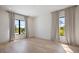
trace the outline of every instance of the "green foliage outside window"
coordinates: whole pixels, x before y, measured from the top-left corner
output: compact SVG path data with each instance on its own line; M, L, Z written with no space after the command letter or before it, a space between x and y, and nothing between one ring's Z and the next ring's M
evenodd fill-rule
M59 34L60 36L64 36L64 27L60 27L59 30Z
M20 31L23 35L25 32L25 28L20 28ZM15 26L15 33L19 33L19 28L16 28Z

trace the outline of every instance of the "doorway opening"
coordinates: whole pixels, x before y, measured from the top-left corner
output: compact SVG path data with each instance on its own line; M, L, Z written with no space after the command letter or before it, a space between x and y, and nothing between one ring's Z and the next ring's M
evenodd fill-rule
M20 20L16 19L15 22L15 39L21 39L25 37L25 21L24 20Z

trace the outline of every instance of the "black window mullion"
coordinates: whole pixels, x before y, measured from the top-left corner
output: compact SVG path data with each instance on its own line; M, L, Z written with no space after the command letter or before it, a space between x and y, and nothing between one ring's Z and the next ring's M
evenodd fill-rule
M19 21L19 35L20 33L20 19Z

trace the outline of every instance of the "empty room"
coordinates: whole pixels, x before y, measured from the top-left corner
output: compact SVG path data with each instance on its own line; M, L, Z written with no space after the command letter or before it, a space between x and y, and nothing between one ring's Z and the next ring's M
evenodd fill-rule
M77 5L0 5L0 53L79 53L79 6Z

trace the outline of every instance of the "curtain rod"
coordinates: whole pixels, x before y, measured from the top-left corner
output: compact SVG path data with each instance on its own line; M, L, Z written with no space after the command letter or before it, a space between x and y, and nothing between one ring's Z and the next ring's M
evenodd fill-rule
M17 15L29 17L30 16L28 16L21 14L11 11L7 11L9 14L11 12Z
M60 10L53 11L56 12L63 11L64 10L71 7L77 7L79 5L73 5L75 6L71 6ZM51 13L53 13L52 11Z

